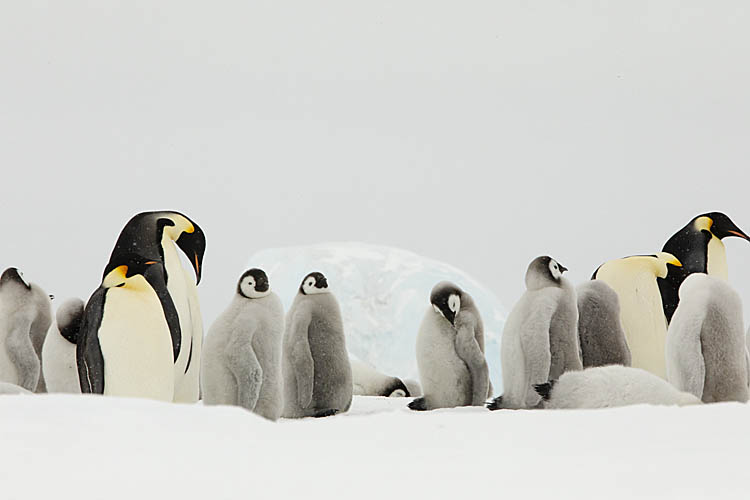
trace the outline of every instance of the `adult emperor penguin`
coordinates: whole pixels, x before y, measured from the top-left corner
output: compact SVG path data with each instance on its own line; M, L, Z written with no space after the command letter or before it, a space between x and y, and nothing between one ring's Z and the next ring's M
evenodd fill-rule
M697 272L686 279L680 289L680 302L668 330L666 350L667 380L679 389L691 393L706 403L725 401L747 402L750 379L750 369L743 322L742 304L738 295L725 280Z
M80 393L81 390L76 359L76 350L84 308L84 302L77 297L66 301L58 307L56 314L56 320L50 328L45 340L42 352L42 369L46 382L48 393Z
M578 330L582 359L583 368L616 364L630 366L631 362L631 354L629 350L620 318L620 307L617 293L602 280L591 280L581 284L576 288L578 303Z
M701 403L700 399L689 393L680 391L666 381L644 370L616 365L611 365L564 373L558 380L536 385L535 389L543 400L543 407L547 409L584 409L607 408L641 404L660 405L692 405Z
M176 356L175 344L172 333L177 322L176 314L165 314L160 296L166 289L163 279L164 268L160 262L147 259L136 254L123 254L108 264L102 284L92 295L85 308L77 345L77 364L82 392L118 396L148 398L172 402L174 394L174 360Z
M694 218L684 227L670 238L663 247L663 251L674 255L683 264L683 272L675 274L668 279L659 282L664 305L664 311L668 322L670 322L679 302L679 290L680 286L687 276L694 273L703 273L719 277L728 280L728 268L725 247L721 239L728 237L739 237L750 241L750 237L743 231L726 215L720 212L712 212L699 215Z
M352 368L353 386L353 395L370 396L399 397L410 397L411 393L403 381L399 378L386 375L378 371L372 366L364 362L357 359L350 358L350 363Z
M121 255L133 252L143 256L147 259L162 262L166 272L166 288L179 317L180 347L174 364L175 374L175 389L174 402L196 402L199 398L199 377L203 330L202 320L196 286L200 282L206 242L204 234L200 227L188 217L178 212L171 211L141 212L132 218L123 229L117 241L110 260L120 258ZM177 248L184 252L194 269L195 277L185 270L181 263ZM169 307L165 307L165 314L168 314Z
M508 316L503 333L501 345L502 373L505 392L487 405L490 410L534 408L540 406L540 398L533 386L558 377L568 371L582 369L577 328L577 309L575 289L563 275L567 269L549 256L541 256L533 260L528 267L525 280L527 290Z
M453 283L444 281L434 285L430 295L430 305L425 314L418 332L416 345L417 363L424 395L412 401L408 406L411 410L427 410L465 406L482 406L489 396L489 372L484 353L484 334L481 316L471 296Z
M284 380L285 405L283 415L289 418L312 417L324 417L348 411L352 400L352 372L346 347L343 326L339 304L329 288L325 275L313 271L304 278L292 305L287 314L282 355L282 369Z
M5 270L0 277L0 347L0 381L20 386L32 392L42 392L46 390L41 377L41 348L46 332L52 321L50 297L38 285L28 282L17 268L12 267Z
M631 356L631 366L644 369L662 378L666 378L666 370L664 354L667 326L658 281L680 271L681 262L671 254L662 252L654 255L628 257L607 262L596 270L591 279L604 281L617 293L620 304L621 319Z
M260 269L253 268L244 272L238 282L235 296L227 309L218 317L209 330L203 351L201 383L204 404L220 404L240 406L274 421L279 418L283 409L281 366L281 352L284 329L284 313L282 304L277 295L271 291L266 273Z

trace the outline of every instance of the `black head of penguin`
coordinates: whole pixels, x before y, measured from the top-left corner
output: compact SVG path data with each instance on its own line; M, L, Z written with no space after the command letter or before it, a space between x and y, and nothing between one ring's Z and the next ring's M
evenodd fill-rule
M147 279L155 272L163 271L163 265L158 260L152 260L137 254L129 253L120 255L118 259L109 263L105 269L102 284L103 288L124 287L133 277L142 276Z
M197 224L184 214L174 211L154 211L140 213L131 218L121 231L110 258L110 262L124 258L123 256L132 253L141 255L149 259L164 262L164 252L161 244L164 231L168 228L177 229L172 236L177 246L184 252L196 274L196 283L200 283L202 272L202 266L206 245L205 234Z
M525 282L528 290L535 290L549 286L561 286L563 273L569 270L550 256L539 256L532 261L529 265L525 277Z
M463 292L459 287L452 283L448 282L440 282L432 289L430 297L430 302L436 312L444 317L448 321L455 326L456 315L460 312L461 302Z
M10 283L15 283L24 286L27 290L31 290L31 284L25 280L21 271L14 267L10 267L4 271L0 277L0 287Z
M410 393L408 389L403 382L398 377L394 377L390 384L386 387L381 396L394 397L411 397Z
M257 268L253 268L244 272L237 284L236 293L246 298L255 298L250 296L250 294L243 290L243 284L248 277L253 278L249 282L252 286L252 291L262 294L269 291L270 287L269 281L267 275L263 270Z
M726 215L720 212L711 212L698 217L707 217L712 221L712 225L710 227L710 232L718 238L721 239L734 236L750 241L750 237L743 231Z
M312 293L321 293L327 291L328 287L328 283L326 278L321 272L311 272L303 279L299 289L299 292L304 295L308 295Z

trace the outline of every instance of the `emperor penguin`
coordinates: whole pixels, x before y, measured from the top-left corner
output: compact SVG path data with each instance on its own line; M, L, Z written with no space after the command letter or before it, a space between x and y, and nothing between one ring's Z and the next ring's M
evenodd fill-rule
M729 401L747 402L750 379L741 300L738 295L725 280L697 272L686 279L680 289L680 303L669 326L666 348L667 380L679 389L691 393L706 403Z
M380 372L370 365L357 359L350 358L352 370L353 384L353 394L363 396L404 397L410 397L411 394L404 381L399 378L386 375Z
M669 253L662 252L653 255L635 256L610 261L597 268L591 279L605 281L617 294L619 299L622 324L631 354L631 366L644 369L662 378L666 379L665 353L665 345L667 326L658 280L680 271L681 263L678 259Z
M220 404L239 406L271 420L276 420L281 416L283 405L281 366L281 353L284 330L284 313L280 298L271 291L266 273L260 269L254 268L244 272L238 282L235 295L229 306L216 320L210 328L204 345L201 370L203 402L208 405Z
M107 265L101 286L94 292L86 304L80 330L76 355L81 392L127 397L139 397L171 402L174 395L174 360L177 354L173 330L178 327L176 313L166 315L159 295L165 293L163 264L136 254L122 254Z
M631 355L620 318L620 310L619 299L616 292L602 280L594 280L582 283L576 288L578 304L578 332L581 349L582 363L584 368L617 364L625 366L631 366Z
M578 314L575 289L563 275L568 269L549 256L540 256L533 260L528 267L525 278L527 290L508 316L504 329L501 344L502 373L505 392L487 405L490 410L536 408L540 406L541 398L534 389L534 385L557 379L565 372L582 369L577 326Z
M435 285L430 294L430 306L425 313L417 337L416 351L418 368L424 395L412 401L408 406L411 410L427 410L465 406L482 406L490 394L489 372L484 352L484 334L482 318L471 296L453 283L444 281Z
M45 340L42 352L42 369L46 382L48 393L80 393L81 390L76 359L76 346L78 339L85 306L82 300L78 298L73 298L66 301L58 307L56 314L56 320L50 328Z
M304 277L291 307L287 314L282 354L282 370L284 381L284 416L289 418L314 417L324 417L348 411L351 405L353 390L351 366L346 348L342 318L338 301L330 291L326 277L321 272L313 272Z
M543 408L548 409L585 409L608 408L642 404L659 405L676 405L680 406L701 404L700 399L689 393L680 391L663 379L641 369L614 365L589 368L565 373L558 379L534 387L543 400Z
M720 212L712 212L696 216L684 227L670 238L663 247L663 251L674 255L683 265L683 273L675 273L664 280L660 280L659 284L664 306L664 313L669 323L679 303L679 288L688 275L695 273L704 273L728 280L728 268L725 247L722 240L727 237L739 237L750 241L750 237L743 231L726 215Z
M50 296L43 291L38 285L28 282L18 268L12 267L5 270L0 277L0 381L17 385L31 392L46 392L46 387L41 376L41 348L47 331L52 321Z
M201 280L202 266L206 243L205 236L201 228L193 221L185 215L174 211L156 211L137 214L124 227L113 250L111 259L117 259L123 254L136 253L148 259L163 263L165 271L166 290L176 309L179 320L180 338L178 354L174 364L175 376L174 402L194 403L198 401L200 392L199 383L200 362L203 336L203 327L197 288ZM186 255L195 273L195 278L182 266L178 252L178 247ZM168 307L165 307L165 314L169 314Z

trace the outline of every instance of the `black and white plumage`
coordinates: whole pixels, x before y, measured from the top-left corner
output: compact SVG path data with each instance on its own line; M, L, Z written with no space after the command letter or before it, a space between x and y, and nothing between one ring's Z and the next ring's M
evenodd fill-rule
M284 381L284 407L283 416L290 418L313 417L325 417L348 411L351 405L353 388L352 372L346 347L341 311L337 300L330 291L325 275L313 271L304 278L292 305L287 314L282 354L282 370Z
M0 381L17 385L31 392L47 392L41 372L41 352L43 342L52 320L50 296L36 284L28 282L17 268L12 267L5 270L0 277Z
M267 275L263 270L254 268L245 272L239 279L234 297L228 308L218 317L209 330L203 349L201 382L204 403L208 405L220 404L240 406L271 420L276 420L281 416L283 405L281 362L282 339L284 332L284 311L278 296L271 291Z
M55 315L56 319L50 328L45 340L42 352L42 370L44 374L48 393L81 393L76 356L76 345L78 341L83 314L85 305L81 299L73 298L62 303L58 308Z
M665 380L641 369L614 365L590 368L580 371L565 372L559 379L536 385L535 389L543 400L542 406L547 409L585 409L608 408L642 404L661 405L686 405L701 404L700 399L689 393L679 391Z
M175 354L172 331L176 320L176 314L165 315L161 298L166 291L163 278L163 265L157 261L149 261L141 256L133 254L122 254L109 264L101 285L92 295L86 305L79 335L76 356L80 383L82 392L116 396L149 398L164 401L172 401L174 396L174 362Z
M440 282L431 290L430 305L426 312L418 332L416 350L420 380L424 395L408 404L410 409L417 410L428 410L461 406L482 406L489 395L490 388L488 368L484 353L484 330L481 316L471 296L453 283L447 282Z
M412 395L404 381L397 377L387 375L380 372L372 366L367 363L356 359L350 358L350 363L352 368L353 390L353 395L366 396L399 397L409 397Z
M582 363L584 368L616 364L630 366L631 362L631 356L620 318L620 308L618 295L611 287L601 280L593 280L583 283L576 288L578 308L578 330L582 359Z
M743 231L726 215L720 212L712 212L696 216L684 227L676 233L664 244L663 251L675 256L682 264L682 272L671 273L667 279L660 280L659 284L666 318L670 322L679 302L679 289L684 280L693 273L703 273L719 277L728 280L728 267L725 247L722 240L727 237L737 237L750 241L750 237Z
M164 265L163 279L167 287L151 283L159 292L165 315L177 314L177 329L173 328L175 355L174 367L175 373L175 389L174 402L197 402L199 395L199 378L203 333L202 317L196 288L201 279L206 242L202 229L193 221L185 215L175 211L156 211L137 214L124 227L113 250L110 262L130 253L138 254L149 260L158 261ZM178 252L178 248L184 253L193 268L195 276L183 268Z
M750 369L743 322L742 304L738 295L725 280L697 272L686 279L680 289L680 304L673 317L668 330L666 352L667 380L679 389L693 394L704 402L736 401L747 402L750 379Z
M501 351L504 394L491 402L487 407L493 410L508 409L534 408L540 405L540 398L533 386L558 378L567 371L582 369L577 328L578 315L575 289L563 275L567 269L549 256L542 256L533 260L528 267L525 279L527 290L508 316L503 333Z

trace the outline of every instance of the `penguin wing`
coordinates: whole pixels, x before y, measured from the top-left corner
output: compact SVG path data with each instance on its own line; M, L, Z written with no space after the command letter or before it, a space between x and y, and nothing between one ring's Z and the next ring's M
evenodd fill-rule
M11 326L6 339L5 345L8 356L12 364L16 367L18 379L18 385L30 391L35 391L40 377L40 362L33 345L29 332L31 326L32 320L28 315L21 313L16 313L11 320Z
M548 304L540 300L538 306L533 308L537 313L527 315L521 326L520 342L525 361L525 372L526 404L528 408L536 405L540 398L533 388L534 384L542 384L548 382L551 363L551 355L549 335L552 318L557 302Z
M309 328L311 321L311 316L310 311L304 311L300 310L293 316L290 328L292 342L290 352L296 381L298 402L302 408L309 408L312 402L314 375L314 365L309 343Z
M251 317L243 317L241 328L243 334L234 336L233 341L227 343L225 353L229 368L237 380L238 390L238 404L247 409L254 410L259 398L263 375L263 371L252 345L253 338L259 327L258 321Z
M489 387L489 375L487 363L475 333L476 324L476 320L472 314L464 314L460 313L456 321L457 333L455 341L456 352L460 359L467 365L472 381L472 386L471 405L476 406L481 406L488 397Z
M666 344L666 362L667 380L678 389L684 392L688 392L702 399L705 377L705 365L702 344L700 339L702 326L705 314L691 315L692 310L681 309L682 305L678 309L668 330Z
M98 331L102 321L104 304L106 297L106 289L100 287L96 290L87 303L79 333L79 341L76 345L76 354L79 378L82 393L104 394L104 362L98 336Z
M169 328L173 347L173 362L176 362L180 353L182 336L178 313L176 307L167 287L166 272L163 265L153 266L152 267L146 277L149 283L157 295L161 304L165 319Z

